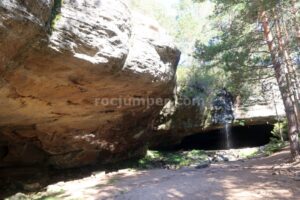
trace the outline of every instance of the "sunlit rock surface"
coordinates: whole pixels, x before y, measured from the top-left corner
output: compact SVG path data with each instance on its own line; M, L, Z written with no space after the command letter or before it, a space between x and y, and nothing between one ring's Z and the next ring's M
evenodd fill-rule
M135 98L139 99L150 98L168 98L172 95L175 84L174 78L180 54L170 39L157 24L131 13L124 1L118 0L113 1L107 0L66 0L59 6L59 1L49 0L29 0L25 1L9 0L1 0L0 5L0 110L0 166L43 164L49 164L59 168L72 167L99 162L103 163L116 161L139 156L143 154L150 138L154 118L164 105L125 105L117 101L104 104L102 100L116 98L126 99Z

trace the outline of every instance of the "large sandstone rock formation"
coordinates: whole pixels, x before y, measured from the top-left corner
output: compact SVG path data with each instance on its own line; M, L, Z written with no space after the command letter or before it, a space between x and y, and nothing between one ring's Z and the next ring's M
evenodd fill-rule
M142 155L151 137L150 131L155 117L161 109L162 105L145 106L128 104L124 105L117 101L112 104L103 103L102 99L123 98L167 98L172 95L175 84L174 78L180 54L172 42L156 23L137 14L132 14L124 2L120 0L28 0L24 1L16 0L0 0L0 7L0 121L0 166L46 163L58 167L71 167L93 163L99 161L103 163L116 161Z
M187 136L224 128L222 121L227 121L225 119L229 117L230 122L234 117L233 126L250 125L255 125L272 124L282 120L285 118L285 111L278 87L275 82L275 80L270 80L267 82L257 82L257 84L252 85L250 97L243 101L238 102L238 97L233 106L233 111L231 114L231 107L229 110L230 112L226 114L226 105L224 107L221 112L225 112L224 117L222 113L217 120L214 112L215 107L214 103L218 101L218 96L206 99L212 99L211 101L205 100L201 101L197 100L198 96L196 95L191 101L197 103L184 104L177 99L181 98L175 97L174 100L169 102L162 110L158 119L154 130L153 139L151 143L151 148L172 148L178 144ZM221 104L227 104L224 102ZM233 105L227 105L230 107Z

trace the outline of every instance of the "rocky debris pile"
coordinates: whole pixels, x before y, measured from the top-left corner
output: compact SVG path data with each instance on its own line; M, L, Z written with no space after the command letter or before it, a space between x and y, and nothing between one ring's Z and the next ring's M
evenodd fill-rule
M260 147L247 148L235 149L223 150L209 151L205 151L206 155L207 155L206 159L199 162L200 161L191 164L190 167L198 169L209 167L210 163L227 162L240 161L244 161L245 159L258 158L266 155L265 150L265 145Z
M263 147L256 147L252 148L248 148L236 149L223 150L211 151L207 151L207 152L209 159L210 162L222 162L235 161L239 160L253 157L259 154L260 153Z

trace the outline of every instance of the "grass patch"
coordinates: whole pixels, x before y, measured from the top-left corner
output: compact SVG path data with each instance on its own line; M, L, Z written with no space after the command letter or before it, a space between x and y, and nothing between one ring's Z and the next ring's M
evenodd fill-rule
M29 199L44 200L57 200L61 199L60 196L61 194L62 196L65 192L65 190L61 189L60 191L52 192L45 192L45 193L43 192L30 195L31 196L27 198Z
M120 179L117 177L113 177L109 179L107 183L107 185L112 185Z
M185 166L190 166L188 165L204 162L208 160L208 155L202 150L194 150L190 151L170 152L151 151L147 151L147 152L146 156L138 161L138 168L147 169L151 168L155 168L168 167L176 169Z
M263 151L264 153L268 155L272 155L274 153L279 151L283 148L285 147L285 142L279 139L275 138L271 138L271 140L268 144L264 146Z
M260 151L258 148L245 148L247 149L242 149L239 153L239 157L242 159L246 159L244 158L249 159L255 157L258 155L259 155Z
M279 139L275 138L271 138L269 143L262 147L258 148L254 148L242 149L239 153L239 157L242 159L246 158L247 159L253 158L261 155L264 156L264 155L269 156L283 149L286 145L287 144L283 141Z

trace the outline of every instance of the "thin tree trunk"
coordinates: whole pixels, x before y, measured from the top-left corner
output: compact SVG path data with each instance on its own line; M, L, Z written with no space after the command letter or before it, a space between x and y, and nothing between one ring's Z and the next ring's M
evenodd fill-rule
M277 57L275 48L274 39L270 28L269 21L266 11L262 11L260 14L260 18L262 22L262 26L264 34L265 39L267 43L275 73L278 84L285 108L286 114L288 121L288 132L290 144L290 148L291 154L293 160L296 160L300 158L300 148L298 136L297 118L296 114L292 100L292 96L288 87L286 78L286 74L284 70L284 68L279 61Z
M275 93L273 89L273 86L271 86L272 95L273 101L274 106L277 120L277 122L279 125L279 132L281 141L284 142L284 140L282 132L282 122L280 120L279 116L276 102Z

